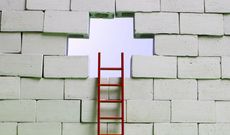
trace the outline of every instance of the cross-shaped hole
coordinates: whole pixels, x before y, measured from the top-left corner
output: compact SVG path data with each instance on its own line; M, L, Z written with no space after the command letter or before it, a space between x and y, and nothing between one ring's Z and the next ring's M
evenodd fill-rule
M120 55L123 51L125 55L125 77L128 78L130 77L131 61L131 55L153 55L153 43L154 45L153 39L149 38L150 39L134 39L134 35L133 18L116 18L114 19L90 19L90 32L89 39L73 38L69 38L68 55L89 55L89 77L97 77L97 64L98 62L97 57L97 53L101 51L102 58L101 56L102 67L120 67ZM114 71L104 72L103 77L119 77L121 73Z

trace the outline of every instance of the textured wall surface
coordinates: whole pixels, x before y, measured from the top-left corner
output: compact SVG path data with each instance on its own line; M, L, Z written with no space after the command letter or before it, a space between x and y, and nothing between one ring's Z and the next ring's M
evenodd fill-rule
M229 135L230 131L230 34L230 0L225 0L0 0L0 22L0 93L0 135L96 135L96 90L97 78L88 78L88 56L67 56L68 37L72 36L85 38L89 37L89 18L134 17L135 38L150 37L155 39L155 54L151 56L133 56L132 63L132 78L125 79L125 97L126 101L125 114L125 135ZM103 133L119 133L120 127L116 120L111 124L106 120L102 126ZM118 88L106 87L102 91L102 98L119 99ZM104 104L102 114L109 115L118 115L121 111L115 111L119 106L115 104ZM120 83L118 78L103 78L103 83Z

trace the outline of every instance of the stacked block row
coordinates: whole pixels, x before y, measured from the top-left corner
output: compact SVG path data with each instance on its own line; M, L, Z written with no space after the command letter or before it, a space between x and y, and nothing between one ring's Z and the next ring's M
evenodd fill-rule
M136 12L140 11L145 12L162 11L169 12L190 12L201 13L205 12L210 13L229 13L230 9L229 6L230 4L228 0L217 1L213 0L198 0L194 1L190 0L174 0L176 1L168 0L133 0L135 1L127 0L110 0L112 1L100 0L95 1L87 0L85 1L83 0L31 0L2 0L0 4L0 9L3 10L26 10L24 9L31 10L59 10L64 11L68 10L79 11L101 12L107 13L108 12ZM134 3L131 6L130 3L132 2Z
M229 35L230 29L228 25L230 21L228 14L224 15L220 14L205 14L183 13L135 13L135 35L152 34L186 34L209 35ZM89 33L89 12L69 11L48 11L50 10L44 12L40 11L13 11L3 10L1 17L1 32L18 32L22 31L27 32L35 32L56 33L65 34L82 35L87 37Z

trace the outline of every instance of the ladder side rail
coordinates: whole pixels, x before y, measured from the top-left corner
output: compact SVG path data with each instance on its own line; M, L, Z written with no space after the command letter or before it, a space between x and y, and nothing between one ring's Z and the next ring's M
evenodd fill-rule
M122 67L121 76L121 84L122 88L121 86L121 92L122 106L122 124L121 122L122 126L121 125L122 129L122 135L124 135L124 111L125 107L124 94L124 54L122 51L121 56L121 69Z
M98 124L97 125L98 135L102 134L100 132L100 89L101 75L101 69L100 71L101 65L101 55L99 51L98 56L98 77L97 92L98 96L97 97L97 106L98 104L97 109L97 120Z

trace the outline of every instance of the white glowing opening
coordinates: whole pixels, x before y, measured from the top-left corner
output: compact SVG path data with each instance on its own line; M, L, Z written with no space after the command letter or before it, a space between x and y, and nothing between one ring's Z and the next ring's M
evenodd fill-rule
M125 77L129 78L131 73L130 74L131 64L131 55L153 55L153 39L134 39L134 35L133 18L116 18L114 19L90 19L90 34L89 39L73 38L69 38L68 51L68 56L83 55L89 55L89 77L97 77L97 71L98 61L97 56L98 52L101 52L101 67L120 67L121 52L124 52L125 56ZM103 77L119 77L121 73L114 71L109 71L102 74Z

